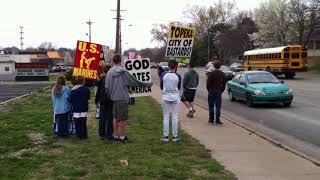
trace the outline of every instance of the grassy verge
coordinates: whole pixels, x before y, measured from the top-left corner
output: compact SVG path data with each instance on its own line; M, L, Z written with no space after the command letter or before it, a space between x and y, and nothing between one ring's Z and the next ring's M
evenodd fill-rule
M0 179L75 179L79 178L90 179L234 179L233 175L223 169L216 161L212 160L204 148L199 143L181 130L182 141L177 143L170 142L166 143L161 143L159 139L161 135L162 126L160 106L151 98L138 98L135 106L130 108L130 119L128 129L128 134L132 143L125 144L115 143L111 143L101 140L97 136L97 121L93 118L94 112L94 107L91 99L90 117L88 122L89 134L89 140L80 141L73 137L66 139L59 139L53 136L52 131L52 107L49 94L50 90L42 90L34 93L32 95L11 103L4 107L0 107ZM119 160L128 160L129 165L125 167L121 166Z
M315 66L317 67L311 67L309 68L309 72L312 73L320 74L320 66Z

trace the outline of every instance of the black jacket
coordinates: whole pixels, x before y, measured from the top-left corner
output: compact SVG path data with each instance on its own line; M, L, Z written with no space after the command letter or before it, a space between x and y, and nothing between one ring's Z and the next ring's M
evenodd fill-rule
M106 76L104 76L98 81L97 86L97 92L95 98L95 102L96 104L100 103L100 105L104 105L108 103L110 101L111 101L106 92L105 87L105 82Z
M88 112L88 101L90 98L90 91L88 87L84 86L76 86L72 89L70 98L73 111L74 112L78 113L83 112Z
M208 74L207 83L207 89L209 93L223 93L226 87L226 78L224 73L220 70L214 70Z

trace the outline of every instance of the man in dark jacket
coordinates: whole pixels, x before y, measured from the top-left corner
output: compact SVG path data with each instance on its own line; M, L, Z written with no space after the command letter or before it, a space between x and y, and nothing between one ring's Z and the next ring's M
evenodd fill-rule
M213 62L214 68L214 70L208 74L207 83L208 96L209 114L209 123L212 124L216 123L215 124L219 125L223 124L220 119L220 112L222 100L222 93L224 92L226 85L226 80L225 75L220 69L221 64L220 61L216 60ZM214 110L215 107L215 112ZM215 119L214 117L215 114Z
M183 83L183 93L181 99L181 100L185 105L188 109L187 116L189 117L193 117L193 115L195 112L194 106L193 104L196 92L197 87L199 82L199 76L197 72L193 69L194 66L192 60L189 64L189 70L184 74Z
M99 125L99 135L101 139L107 138L105 139L109 140L112 140L113 136L113 113L112 115L113 104L111 100L107 95L107 94L105 90L105 83L106 75L109 70L111 67L110 65L106 65L103 69L103 74L97 84L97 91L95 101L96 104L100 104L100 108Z

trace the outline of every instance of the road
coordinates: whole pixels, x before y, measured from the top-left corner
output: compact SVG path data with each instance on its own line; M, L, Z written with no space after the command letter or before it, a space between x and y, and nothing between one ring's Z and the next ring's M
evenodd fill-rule
M320 161L320 96L319 92L320 86L320 76L308 74L298 74L295 79L291 80L281 79L294 90L294 99L291 107L285 108L279 105L266 105L253 108L249 108L242 102L230 102L225 91L223 95L223 108L222 113L227 118L242 124L283 144L295 150ZM207 105L206 77L204 68L197 68L200 77L200 81L196 96L196 103L206 107ZM159 78L156 74L156 70L153 70L153 79L155 83L159 82ZM183 73L188 69L180 67L179 72L183 77Z
M15 83L0 83L0 103L3 102L7 101L11 99L15 98L28 93L34 90L39 89L45 87L46 87L51 83L47 82L49 83L19 83L21 84Z

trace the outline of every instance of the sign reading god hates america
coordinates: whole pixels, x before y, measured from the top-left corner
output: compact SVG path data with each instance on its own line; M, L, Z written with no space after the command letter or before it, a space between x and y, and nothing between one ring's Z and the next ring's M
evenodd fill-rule
M125 67L128 71L131 74L138 80L142 82L149 83L153 82L152 81L151 76L150 63L150 59L148 58L141 58L137 59L129 59L126 61L125 62ZM131 97L135 97L150 96L152 91L151 92L151 87L141 86L131 86L130 88L129 86L130 96Z
M98 80L99 78L98 70L100 61L100 55L102 51L102 45L82 41L78 41L76 51L74 63L73 76L82 76L86 78L87 79L94 80Z
M180 26L176 26L172 25L169 30L168 36L168 40L166 50L166 60L173 59L174 59L178 62L184 63L187 64L190 62L194 40L194 39L196 32L195 28L186 27Z

